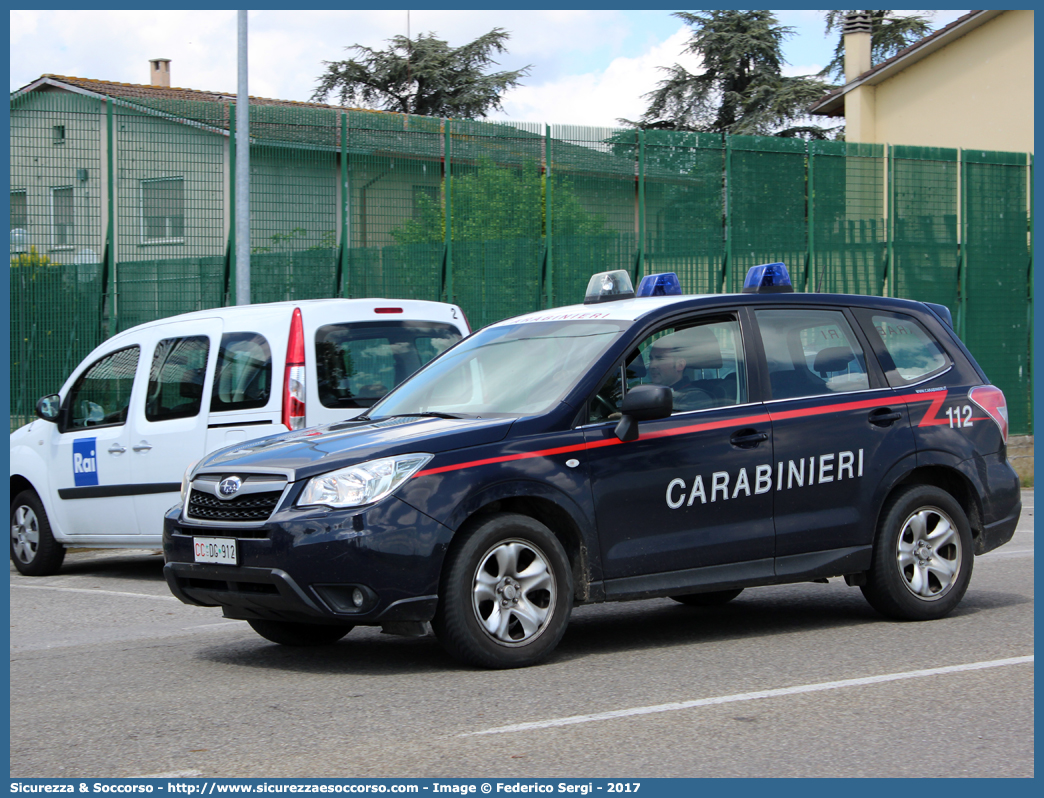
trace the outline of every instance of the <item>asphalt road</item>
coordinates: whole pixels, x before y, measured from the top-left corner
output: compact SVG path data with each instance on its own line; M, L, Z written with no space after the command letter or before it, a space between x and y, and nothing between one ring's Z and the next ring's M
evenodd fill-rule
M1023 518L1013 542L977 560L970 589L958 610L945 620L919 624L887 622L844 582L750 589L729 605L712 610L688 608L667 599L577 608L560 648L547 664L521 671L487 672L462 667L443 653L434 638L401 638L359 628L334 647L289 650L266 642L244 623L222 620L219 610L188 607L173 599L161 577L162 557L144 552L72 552L59 575L29 580L11 569L11 634L10 771L12 777L121 777L163 775L219 777L566 777L623 778L736 776L1033 777L1033 495L1025 490Z

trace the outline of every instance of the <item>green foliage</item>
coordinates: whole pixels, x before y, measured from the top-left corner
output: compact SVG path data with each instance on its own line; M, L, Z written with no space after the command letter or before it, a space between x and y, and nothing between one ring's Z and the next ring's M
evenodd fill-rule
M252 247L251 254L262 254L282 251L287 248L292 242L301 240L307 236L307 229L298 227L286 233L276 233L269 237L270 245ZM336 247L336 231L329 230L322 233L318 244L307 247L305 251L314 251L331 249Z
M482 241L538 238L546 234L546 178L535 161L527 161L521 169L502 168L489 160L484 160L469 173L452 176L451 200L452 236L454 242L478 242ZM555 182L552 195L554 236L588 236L606 232L605 219L585 210L567 186ZM445 237L445 209L443 203L422 195L418 200L418 216L392 231L391 235L400 244L442 243Z
M49 258L45 255L40 254L34 246L31 246L28 252L16 254L11 260L11 268L36 268L45 267L53 265Z
M903 16L896 16L897 12L888 10L869 10L861 12L869 16L871 23L871 61L873 66L894 56L901 50L932 32L932 28L927 18L918 14ZM819 73L819 77L840 79L844 79L844 38L841 34L846 15L854 12L838 10L823 11L826 22L826 34L838 32L838 40L833 57L829 64Z
M502 110L500 95L519 84L519 79L529 73L530 65L518 70L487 73L487 69L494 64L493 55L507 52L505 44L510 34L499 27L455 49L430 32L413 39L400 35L390 38L387 50L376 50L358 44L347 48L356 52L359 58L340 61L323 61L327 71L320 76L311 100L323 103L332 92L341 105L360 104L367 107L410 114L464 118L480 118L494 110Z
M772 12L763 10L716 10L674 13L694 29L686 50L698 56L705 70L699 74L692 74L679 64L661 68L666 74L657 89L645 95L650 102L638 125L643 128L716 132L743 135L768 135L819 139L829 137L830 131L817 125L801 123L807 108L833 87L813 76L783 77L782 42L794 32L792 28L780 25Z

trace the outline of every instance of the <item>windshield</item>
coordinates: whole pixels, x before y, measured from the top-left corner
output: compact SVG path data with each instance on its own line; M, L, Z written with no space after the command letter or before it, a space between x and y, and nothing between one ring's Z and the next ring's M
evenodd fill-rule
M608 321L558 321L524 323L487 328L464 340L409 379L371 409L367 416L374 419L396 415L434 413L473 417L521 416L542 413L561 400L565 395L617 338L623 329L619 323Z

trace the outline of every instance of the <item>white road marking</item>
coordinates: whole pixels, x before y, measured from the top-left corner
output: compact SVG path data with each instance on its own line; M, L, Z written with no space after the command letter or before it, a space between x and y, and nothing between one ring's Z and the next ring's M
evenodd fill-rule
M117 591L112 591L96 589L88 589L74 588L40 585L33 585L11 584L12 588L44 590L50 590L54 591L98 595L106 595L130 597L151 599L167 601L180 601L173 596L166 596Z
M1033 655L1026 656L867 677L760 691L651 706L631 708L586 715L582 715L497 727L480 731L461 734L457 737L464 737L525 731L585 723L731 703L786 696L919 678L1030 663L1034 661Z

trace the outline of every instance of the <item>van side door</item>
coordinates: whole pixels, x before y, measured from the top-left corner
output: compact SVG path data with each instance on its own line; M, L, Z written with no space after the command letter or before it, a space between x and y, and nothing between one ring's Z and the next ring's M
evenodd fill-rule
M139 535L158 538L162 533L163 514L178 501L181 481L186 468L205 454L211 389L222 328L222 320L214 318L157 325L147 329L142 338L142 356L147 367L144 389L132 405L129 456L137 486L135 505Z

